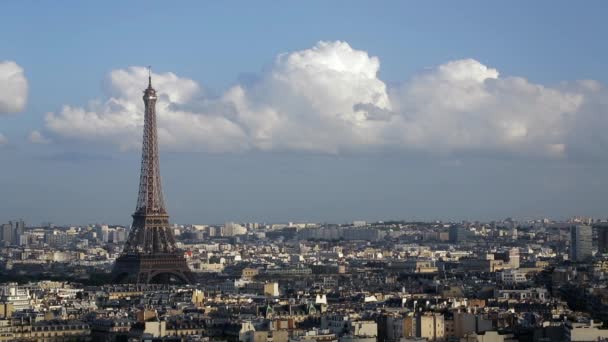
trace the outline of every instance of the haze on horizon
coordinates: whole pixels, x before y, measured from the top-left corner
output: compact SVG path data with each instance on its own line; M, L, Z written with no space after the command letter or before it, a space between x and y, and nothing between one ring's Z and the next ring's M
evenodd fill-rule
M578 4L562 1L512 2L508 4L421 2L310 2L280 7L273 3L207 3L119 2L54 4L24 1L0 3L0 190L0 222L22 218L31 223L128 223L135 207L143 118L142 90L147 86L147 65L153 65L153 83L160 95L158 107L163 185L171 223L221 223L227 221L290 221L343 222L355 220L462 220L583 216L608 217L608 136L608 79L605 17L607 3L598 0Z

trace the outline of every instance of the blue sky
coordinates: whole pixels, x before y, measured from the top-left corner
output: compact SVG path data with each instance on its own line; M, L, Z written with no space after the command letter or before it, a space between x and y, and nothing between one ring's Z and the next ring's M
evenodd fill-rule
M140 77L137 67L152 65L161 86L174 74L180 79L157 90L168 92L166 125L167 137L161 161L168 207L175 223L223 222L229 220L264 221L310 220L343 222L358 219L477 219L582 215L606 216L606 143L602 137L607 106L604 100L608 54L604 43L606 2L517 1L508 3L423 1L419 2L309 1L304 3L248 2L51 2L15 1L0 3L0 60L17 63L27 81L27 102L20 112L0 114L0 132L6 141L0 148L0 163L4 166L0 179L0 222L22 217L33 224L48 220L59 223L107 222L127 224L135 205L138 167L137 130L114 126L117 135L102 133L98 127L123 124L122 119L109 121L142 104L139 98L130 99ZM75 116L62 109L65 104L97 114L101 125L91 129L73 124ZM350 110L359 100L392 117L390 122L379 128L370 111ZM104 104L118 98L119 112L90 107L91 100ZM232 111L237 102L231 95L236 86L243 90L247 106ZM268 107L278 114L282 126L265 127ZM463 107L463 88L480 92L469 99L474 105ZM463 81L458 75L463 70L468 75L481 68L483 74ZM180 133L183 127L194 127L204 133ZM49 123L44 114L52 112L57 120ZM580 85L576 80L594 80L593 85ZM32 131L38 132L41 138L32 143ZM287 83L273 83L277 74ZM316 110L314 119L302 117ZM285 84L292 92L283 94Z

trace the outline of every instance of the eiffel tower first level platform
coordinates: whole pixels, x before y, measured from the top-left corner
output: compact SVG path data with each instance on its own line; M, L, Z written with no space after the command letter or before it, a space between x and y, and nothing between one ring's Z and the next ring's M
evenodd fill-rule
M142 153L139 189L136 209L133 215L133 223L126 244L122 253L116 260L113 271L114 283L136 283L140 284L157 283L194 283L194 277L189 268L183 253L177 248L173 231L169 223L169 216L166 210L162 191L160 175L155 105L157 100L156 90L152 88L151 77L149 76L148 88L144 90L143 98L145 107L144 118L144 129L142 143Z
M114 283L121 283L154 284L186 283L187 284L195 282L194 276L190 270L183 255L172 253L160 253L145 255L147 254L137 254L122 254L116 261L114 269Z

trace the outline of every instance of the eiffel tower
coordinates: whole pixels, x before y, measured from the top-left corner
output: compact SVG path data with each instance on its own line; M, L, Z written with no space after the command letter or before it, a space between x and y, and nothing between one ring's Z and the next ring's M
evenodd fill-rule
M136 283L140 284L157 283L194 283L194 278L181 251L177 249L173 233L169 226L169 218L164 203L160 177L155 104L157 99L156 91L152 88L150 71L149 74L149 83L144 92L143 100L145 105L145 111L140 180L136 211L133 215L133 224L126 244L122 253L116 260L113 271L114 283Z

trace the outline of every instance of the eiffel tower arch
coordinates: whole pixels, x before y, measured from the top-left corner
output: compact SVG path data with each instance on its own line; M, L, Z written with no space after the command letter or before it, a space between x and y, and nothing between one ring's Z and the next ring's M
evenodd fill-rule
M188 266L184 255L176 246L174 235L169 225L169 219L164 202L160 175L156 117L156 105L157 97L156 92L151 83L151 75L149 75L149 85L144 91L143 99L145 106L144 128L142 146L141 168L137 206L133 218L133 222L127 242L121 255L117 258L113 270L113 278L115 283L137 283L141 284L156 283L194 283L194 277Z

